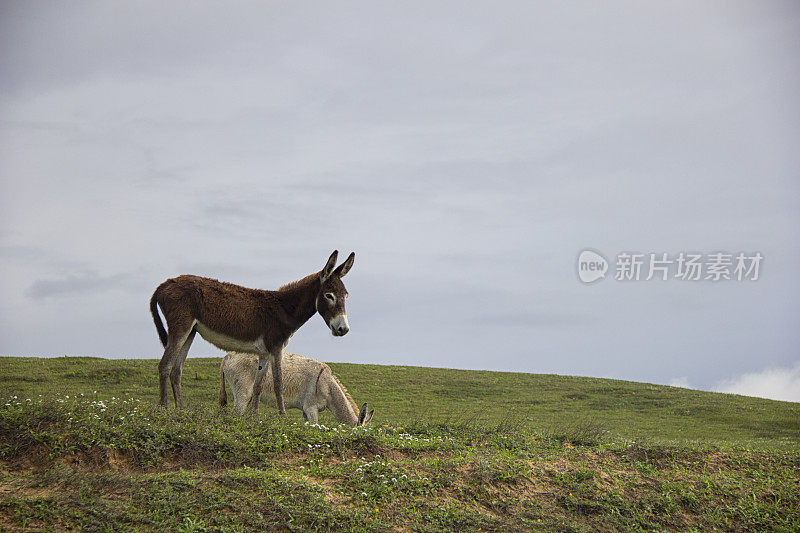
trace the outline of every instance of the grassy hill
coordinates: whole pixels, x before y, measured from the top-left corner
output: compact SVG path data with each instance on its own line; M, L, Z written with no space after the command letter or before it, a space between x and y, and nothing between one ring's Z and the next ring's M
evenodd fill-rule
M0 530L42 529L228 531L313 529L496 530L800 530L800 404L605 379L374 365L330 364L355 399L377 409L369 428L338 428L328 413L321 415L321 427L307 427L296 410L284 421L264 407L257 417L237 417L216 407L219 359L188 359L184 372L184 397L189 408L183 411L155 409L157 394L156 361L64 357L51 359L0 357Z

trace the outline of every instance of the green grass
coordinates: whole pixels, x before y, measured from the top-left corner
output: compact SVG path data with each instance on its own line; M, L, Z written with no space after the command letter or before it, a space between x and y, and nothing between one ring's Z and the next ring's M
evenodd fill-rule
M613 439L675 445L692 444L797 451L800 447L800 404L609 379L432 368L331 363L332 368L359 404L366 401L376 409L374 423L400 425L414 421L444 421L477 420L487 423L513 419L529 431L560 434L598 431ZM157 401L157 361L64 357L50 359L3 357L0 361L0 387L23 398L37 398L41 394L96 394L101 398L136 398L149 404ZM191 358L186 362L183 378L184 397L187 405L216 405L220 358ZM334 423L331 414L323 411L322 423ZM299 411L289 412L299 420Z
M800 530L800 404L602 379L389 366L331 364L357 401L368 401L377 413L369 428L338 427L326 412L321 427L308 427L294 410L285 421L264 407L257 417L233 415L216 407L219 359L189 359L184 374L185 411L157 409L156 361L85 358L0 358L0 383L5 394L0 406L0 530L174 531L379 530L458 531L462 530L625 531L680 530Z

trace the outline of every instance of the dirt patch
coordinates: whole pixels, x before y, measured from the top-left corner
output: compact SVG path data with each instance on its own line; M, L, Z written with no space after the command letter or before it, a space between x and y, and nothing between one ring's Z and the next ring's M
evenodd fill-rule
M47 449L43 446L32 446L23 453L9 461L4 461L4 467L11 471L27 470L37 473L45 471L52 465L53 461Z
M270 462L275 465L286 466L290 466L294 465L302 460L306 456L303 454L287 453L280 455L276 456L270 459Z
M347 498L337 490L337 486L335 481L331 479L319 479L307 476L306 474L299 477L304 481L323 490L323 498L332 506L345 506Z
M177 470L181 468L193 468L199 466L221 468L235 466L220 460L210 451L190 445L169 449L155 465L143 466L138 453L110 448L92 447L85 450L65 453L53 458L45 446L34 446L14 459L1 464L10 472L26 471L36 473L40 473L49 469L57 462L61 462L75 472L94 472L111 471L128 474L135 473L151 473Z
M615 452L617 456L630 462L641 462L650 464L660 470L671 468L674 463L679 462L696 462L701 460L706 461L709 455L702 452L687 452L677 449L666 447L645 447L636 445L620 452Z
M123 451L112 448L93 447L83 450L67 452L57 456L51 456L52 450L43 445L34 445L13 459L0 462L0 468L12 473L22 471L41 473L51 468L56 462L60 462L77 472L95 472L110 471L128 474L139 473L152 473L196 468L200 467L216 469L235 468L247 463L227 461L218 457L215 452L204 447L188 443L168 450L154 459L150 457L146 458L136 451ZM356 448L335 450L323 458L326 463L335 464L363 459L371 461L379 456L384 460L396 461L422 459L429 457L443 457L443 453L398 449L393 449L372 440L366 439ZM293 452L268 457L269 464L290 467L307 458L310 454Z
M15 523L11 521L11 520L4 512L0 511L0 531L12 531L16 530L19 526Z
M97 447L93 447L88 450L65 454L57 459L72 470L78 472L86 472L105 471L109 470L124 473L130 473L136 470L135 466L135 462L129 454L123 453L113 449L105 449Z
M375 460L379 455L382 460L396 461L409 460L407 459L417 460L436 457L441 458L453 455L449 452L433 451L425 451L389 448L382 445L380 446L369 446L353 449L335 449L333 454L326 456L326 461L330 461L333 463L342 463L356 461L363 459L369 461ZM279 457L274 460L279 461Z
M27 487L18 481L17 483L6 483L0 484L0 497L7 496L13 496L17 498L35 499L42 498L50 498L54 496L53 488L33 487Z

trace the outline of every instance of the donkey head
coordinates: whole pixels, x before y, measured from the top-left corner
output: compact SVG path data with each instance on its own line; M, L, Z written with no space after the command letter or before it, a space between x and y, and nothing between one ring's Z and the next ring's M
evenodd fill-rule
M361 407L358 419L357 426L364 426L368 424L372 418L374 414L374 409L370 410L367 414L367 403L365 402Z
M351 253L345 262L335 268L338 252L334 250L320 274L321 287L316 299L316 309L323 318L334 336L344 336L349 330L349 325L345 309L345 302L348 295L347 291L341 280L350 270L354 262L355 253Z

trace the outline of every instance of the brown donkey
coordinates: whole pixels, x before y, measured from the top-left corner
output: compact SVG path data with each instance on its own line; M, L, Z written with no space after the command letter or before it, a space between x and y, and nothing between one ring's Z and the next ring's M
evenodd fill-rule
M165 350L159 365L159 404L167 407L167 382L170 380L176 407L184 407L181 390L182 369L195 333L221 349L257 354L259 370L249 405L252 411L257 411L267 365L271 363L276 402L280 413L285 414L282 392L281 355L291 336L317 312L322 316L334 336L343 336L350 330L345 310L345 301L348 294L341 280L353 266L355 253L351 253L345 262L335 268L338 252L334 250L323 269L273 291L251 289L212 279L189 275L168 279L155 290L150 302L150 307L157 331ZM159 306L167 324L166 331L158 314Z

